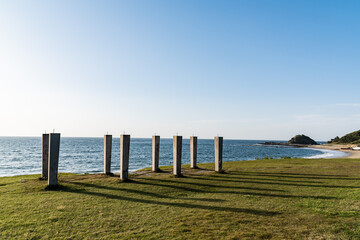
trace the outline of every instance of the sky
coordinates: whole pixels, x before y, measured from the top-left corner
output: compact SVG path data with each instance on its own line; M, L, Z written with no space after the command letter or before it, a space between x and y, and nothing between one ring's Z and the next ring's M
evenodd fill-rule
M287 140L297 134L305 134L317 140L327 140L360 129L360 1L304 0L299 1L277 0L238 0L234 1L190 0L138 0L96 1L88 0L36 1L0 0L0 136L40 136L45 132L59 132L66 137L101 137L107 133L117 136L126 133L134 137L150 137L155 134L168 138L178 134L186 138L194 134L201 138L212 138L219 135L227 139L244 139Z

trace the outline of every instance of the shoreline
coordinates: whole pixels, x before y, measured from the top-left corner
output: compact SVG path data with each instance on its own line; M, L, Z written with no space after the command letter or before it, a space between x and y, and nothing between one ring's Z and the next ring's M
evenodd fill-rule
M349 155L342 158L349 158L351 159L360 158L360 151L348 150L340 149L342 148L355 147L358 145L350 145L352 144L346 145L340 144L332 145L328 144L325 144L321 145L307 145L308 148L313 148L330 150L334 150L342 152L349 154Z
M321 144L319 145L306 145L288 146L291 147L296 147L312 149L316 150L317 149L331 150L344 153L347 155L345 156L334 156L328 157L326 156L316 155L309 157L300 157L303 158L315 159L328 158L337 158L356 159L360 159L360 151L350 150L340 149L342 148L355 147L358 145L352 144ZM41 169L37 172L24 172L13 174L7 175L0 175L0 178L4 177L8 177L21 176L39 174L40 171L41 173ZM65 169L65 171L61 173L69 173L82 174L86 173L91 174L97 174L102 173L102 171L96 172L98 171L82 171L77 172L67 171ZM139 169L129 170L129 173L135 173L139 171L141 171L147 168L151 168L151 164L147 166L138 168ZM240 161L240 162L247 161L261 160L263 159L258 159L254 158L256 159L245 159L233 161L235 162ZM165 165L161 167L171 167L171 165ZM210 162L205 162L208 163L212 163L212 161L208 161ZM319 157L314 157L314 156L318 156ZM234 162L232 161L227 161L230 162ZM116 172L114 173L118 173L120 172ZM276 159L278 158L273 158Z

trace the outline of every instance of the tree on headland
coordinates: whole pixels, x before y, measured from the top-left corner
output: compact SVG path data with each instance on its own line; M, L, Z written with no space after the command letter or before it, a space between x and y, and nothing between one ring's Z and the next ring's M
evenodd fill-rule
M351 133L347 134L340 138L338 136L333 139L332 139L327 143L340 144L359 144L360 142L360 130L359 130Z
M340 138L337 136L336 137L327 142L328 143L334 143L338 142Z

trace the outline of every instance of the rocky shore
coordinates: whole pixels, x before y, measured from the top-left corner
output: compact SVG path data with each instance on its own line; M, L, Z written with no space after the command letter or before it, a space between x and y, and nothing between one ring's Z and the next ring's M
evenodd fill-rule
M296 147L306 147L309 145L317 145L318 143L309 137L304 135L296 135L287 142L265 142L261 144L266 145L283 146Z

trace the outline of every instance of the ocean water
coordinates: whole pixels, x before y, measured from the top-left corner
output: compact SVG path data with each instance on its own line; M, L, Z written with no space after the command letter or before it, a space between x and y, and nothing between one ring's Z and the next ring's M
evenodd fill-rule
M18 175L37 174L41 173L41 137L0 137L0 176L11 176ZM223 162L229 161L250 160L267 157L279 158L288 157L318 158L344 157L346 154L336 151L305 148L298 148L278 146L267 146L259 145L265 140L230 140L224 139L223 146ZM72 138L62 137L60 144L59 167L59 172L86 173L96 173L103 172L103 138ZM130 145L130 157L129 170L132 171L151 166L152 158L152 140L143 138L132 138ZM214 162L214 139L198 139L198 163ZM172 165L173 161L172 156L172 139L161 139L160 144L160 166L165 166ZM112 149L112 172L119 172L120 166L120 138L113 138ZM190 164L190 143L189 139L183 139L182 158L182 164Z

